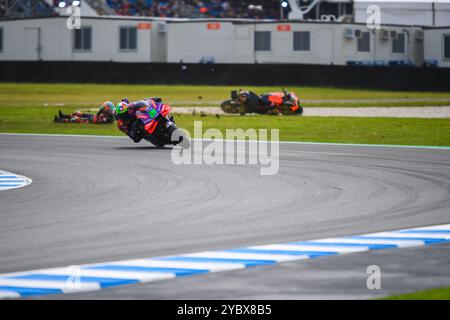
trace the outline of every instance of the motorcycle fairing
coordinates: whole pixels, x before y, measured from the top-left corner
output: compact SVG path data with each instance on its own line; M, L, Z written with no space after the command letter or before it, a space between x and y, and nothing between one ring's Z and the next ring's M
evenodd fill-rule
M148 105L144 110L139 110L136 114L137 117L144 125L145 130L150 134L154 132L158 124L158 120L155 119L160 115L164 117L170 113L172 109L168 104L158 103L153 100L148 100Z

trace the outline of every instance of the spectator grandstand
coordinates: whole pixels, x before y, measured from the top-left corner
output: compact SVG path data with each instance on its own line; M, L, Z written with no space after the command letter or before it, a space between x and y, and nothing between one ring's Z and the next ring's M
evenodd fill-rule
M116 11L118 15L129 16L171 17L178 18L178 17L187 18L241 18L274 19L280 16L280 6L278 1L273 1L262 0L264 1L226 0L106 0L107 4Z
M164 18L233 18L264 19L275 19L286 18L290 8L288 2L283 0L76 0L77 4L82 8L82 15L91 16L91 11L96 15L140 16ZM74 0L0 0L0 18L14 18L57 15L65 13L65 8L71 5ZM324 0L320 4L320 10L313 10L304 16L305 19L316 19L323 14L332 14L339 15L351 10L351 6L345 10L337 9L337 5L347 6L346 4L330 2L332 0ZM301 0L297 3L311 3L311 0ZM284 2L283 8L280 6Z
M116 14L122 16L140 16L168 18L241 18L264 19L277 19L280 15L280 3L276 0L81 0L81 3L87 3L101 15L107 15ZM12 18L25 17L58 15L58 4L65 1L55 0L50 1L42 0L5 0L0 2L0 18ZM103 5L112 10L102 10ZM70 4L71 0L67 0L66 3Z
M34 16L32 17L46 16L57 15L57 13L54 6L50 5L47 1L43 0L26 0L28 1L21 0L17 0L13 1L9 0L2 0L0 3L0 18L20 18Z

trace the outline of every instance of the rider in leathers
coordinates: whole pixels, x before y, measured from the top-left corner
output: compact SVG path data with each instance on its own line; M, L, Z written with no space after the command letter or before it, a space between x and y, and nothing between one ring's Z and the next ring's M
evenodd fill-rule
M116 106L115 112L115 116L119 130L120 130L126 134L136 143L141 141L145 134L145 130L143 124L136 116L137 111L145 112L147 107L151 106L151 100L154 100L156 102L161 102L161 98L149 98L130 103L128 99L126 98Z

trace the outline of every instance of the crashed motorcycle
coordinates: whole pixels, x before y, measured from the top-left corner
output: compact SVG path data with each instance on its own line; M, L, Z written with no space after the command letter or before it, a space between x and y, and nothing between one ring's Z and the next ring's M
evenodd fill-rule
M300 104L300 101L297 95L293 92L286 92L283 88L281 92L274 92L265 94L258 96L258 106L252 107L245 103L241 103L239 100L239 95L237 91L231 91L231 98L222 102L221 108L225 113L234 114L239 114L243 115L247 113L269 114L297 115L301 115L303 112L303 108Z
M147 107L136 111L137 124L137 132L144 139L158 147L162 147L166 145L179 145L184 148L188 148L190 145L190 141L181 129L177 127L172 116L168 116L172 110L171 106L160 102L156 102L150 99Z

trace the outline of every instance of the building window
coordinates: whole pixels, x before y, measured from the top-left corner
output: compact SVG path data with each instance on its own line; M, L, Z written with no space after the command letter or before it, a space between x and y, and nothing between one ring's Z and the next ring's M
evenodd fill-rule
M92 49L92 28L90 27L82 27L79 29L75 29L74 32L74 50L79 51L88 51Z
M450 59L450 34L447 34L443 36L443 43L444 59Z
M135 27L120 27L120 50L136 50L137 48L137 28Z
M271 49L271 32L269 31L255 31L255 40L254 47L255 51L270 51Z
M405 38L405 33L397 33L397 37L394 39L393 40L393 53L405 53L405 42L406 36Z
M0 28L0 52L3 51L3 28Z
M358 38L357 45L358 52L370 52L370 32L361 32L361 36Z
M301 31L303 32L294 32L293 35L293 41L294 51L309 51L310 49L310 32L306 31Z

